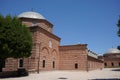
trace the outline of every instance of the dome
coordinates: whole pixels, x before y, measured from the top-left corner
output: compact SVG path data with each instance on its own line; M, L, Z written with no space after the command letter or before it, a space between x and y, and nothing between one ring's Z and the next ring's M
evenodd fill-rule
M40 19L45 19L42 15L36 12L31 12L33 11L29 12L24 12L19 15L18 14L18 18L27 18Z
M117 48L112 48L108 50L108 52L107 50L105 54L109 54L120 53L120 49L119 51Z

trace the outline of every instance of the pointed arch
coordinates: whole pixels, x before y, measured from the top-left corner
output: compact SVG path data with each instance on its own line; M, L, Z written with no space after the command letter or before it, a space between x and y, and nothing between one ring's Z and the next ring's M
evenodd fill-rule
M56 50L54 48L52 51L52 56L57 56L58 55Z
M43 47L42 50L42 54L49 54L49 49L47 47Z

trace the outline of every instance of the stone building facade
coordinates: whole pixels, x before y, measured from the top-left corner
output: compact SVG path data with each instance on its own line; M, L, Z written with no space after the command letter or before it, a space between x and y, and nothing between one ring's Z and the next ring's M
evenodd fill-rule
M3 71L11 71L16 70L23 67L27 69L28 71L35 72L43 71L56 70L85 70L85 71L102 68L104 67L103 65L103 61L98 58L98 55L91 51L87 49L87 44L82 44L70 45L60 46L60 41L61 39L57 36L53 34L53 24L46 20L41 14L34 12L24 12L18 16L22 22L24 24L29 28L32 34L33 42L32 55L28 58L18 59L8 58L5 63L5 65L3 69Z

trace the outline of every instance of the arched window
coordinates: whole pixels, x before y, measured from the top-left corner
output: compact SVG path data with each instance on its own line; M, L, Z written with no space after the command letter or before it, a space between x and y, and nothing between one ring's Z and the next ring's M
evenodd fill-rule
M114 66L114 63L112 61L111 65Z
M78 63L75 63L75 69L78 69Z
M104 66L107 66L107 63L104 63Z
M120 63L119 61L119 65L120 67Z
M53 61L53 68L55 68L55 61Z
M43 65L43 68L45 68L45 60L43 60L43 64L42 62Z

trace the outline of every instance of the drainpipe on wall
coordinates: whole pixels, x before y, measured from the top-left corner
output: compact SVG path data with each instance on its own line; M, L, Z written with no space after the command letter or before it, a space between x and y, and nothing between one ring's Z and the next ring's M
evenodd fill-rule
M39 75L39 71L40 63L40 48L41 50L40 46L41 48L41 43L37 43L39 47L38 59L38 68L37 72Z

